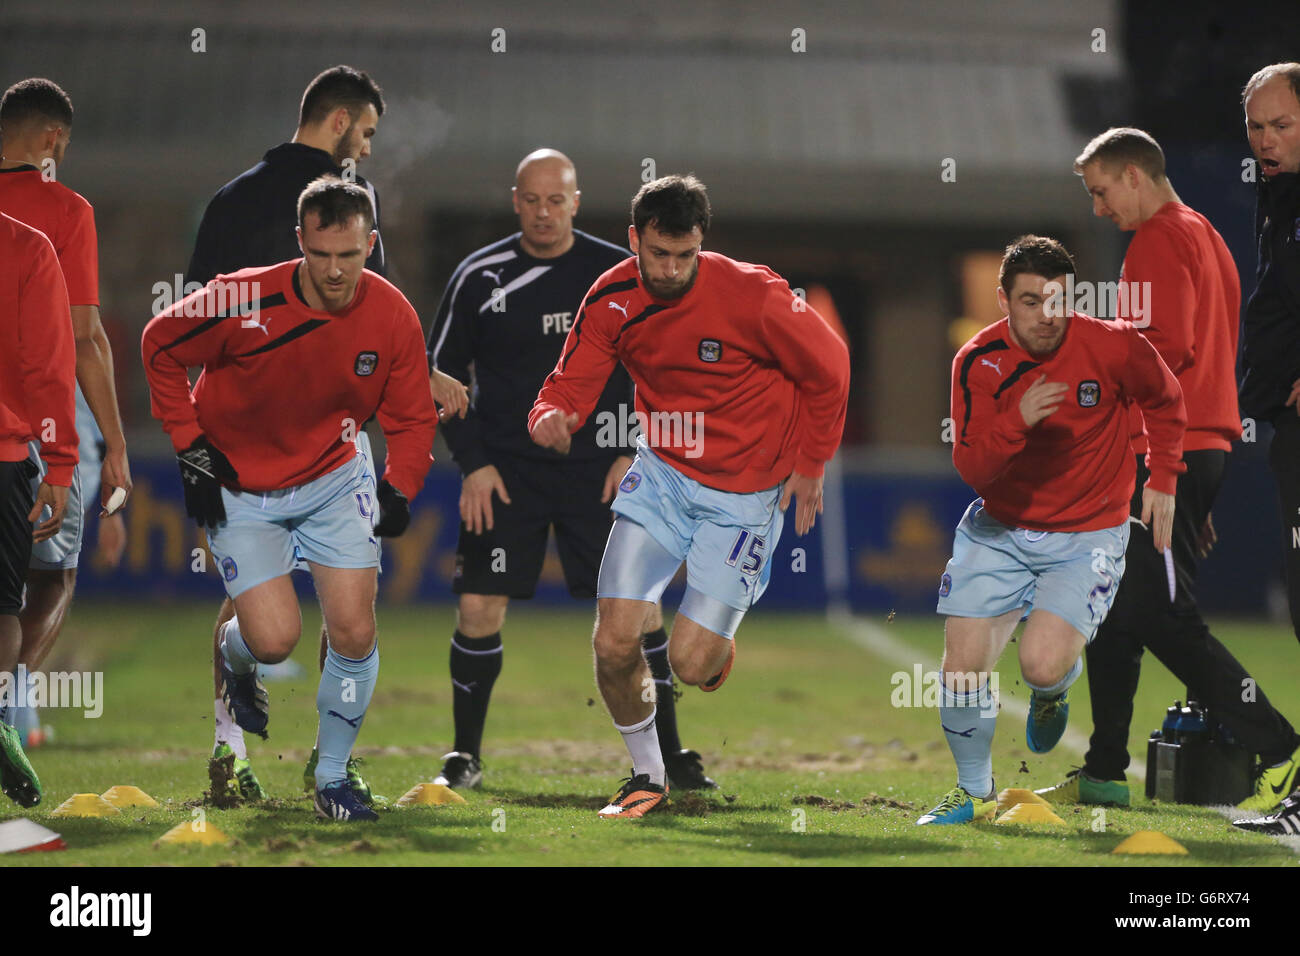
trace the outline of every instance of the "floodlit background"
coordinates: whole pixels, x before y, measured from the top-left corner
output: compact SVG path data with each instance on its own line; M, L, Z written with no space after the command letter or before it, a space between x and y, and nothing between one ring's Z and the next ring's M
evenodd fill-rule
M1000 249L1017 233L1040 232L1061 238L1077 256L1081 280L1116 280L1127 237L1093 216L1071 160L1091 136L1111 125L1142 126L1162 141L1175 189L1223 232L1237 260L1246 294L1253 288L1252 185L1241 181L1247 150L1238 92L1255 68L1297 55L1276 23L1294 14L1286 4L1251 4L1249 18L1208 2L1172 4L1025 0L781 4L671 0L650 4L481 2L451 3L236 2L190 9L167 2L73 0L0 11L0 84L44 74L64 86L77 108L73 141L59 178L91 200L98 217L102 312L113 346L138 485L127 519L131 541L124 566L111 574L85 560L79 590L109 596L220 595L216 574L192 572L192 553L203 541L184 517L169 446L149 411L138 341L161 282L170 286L187 265L199 219L212 192L293 135L301 91L319 70L343 62L369 71L383 87L388 106L362 172L379 190L391 276L429 324L452 268L469 252L514 230L508 194L518 158L539 145L560 148L576 161L583 195L578 227L615 242L625 237L629 201L645 173L694 172L708 185L716 217L706 248L771 266L838 314L850 337L853 383L839 482L817 535L800 542L786 532L766 604L812 608L842 601L859 610L930 610L955 523L971 494L954 472L943 436L952 354L979 327L998 318L993 292ZM1280 538L1262 428L1255 443L1237 446L1215 516L1221 543L1201 574L1203 603L1209 611L1277 615L1282 608ZM385 599L448 600L459 477L442 444L410 533L386 550ZM540 599L565 600L555 565Z

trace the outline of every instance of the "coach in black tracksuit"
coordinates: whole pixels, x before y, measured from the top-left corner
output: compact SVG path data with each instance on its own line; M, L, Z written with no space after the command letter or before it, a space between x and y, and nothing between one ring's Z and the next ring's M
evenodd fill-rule
M297 197L310 182L323 175L342 176L344 171L325 150L298 142L288 142L268 150L260 162L221 188L212 198L202 219L184 282L205 284L216 276L255 266L272 265L302 256L297 239ZM387 275L382 238L377 235L375 244L365 267L383 276ZM373 186L358 175L354 181L368 191L375 208L375 229L380 230L379 201Z
M455 788L478 787L482 776L480 750L490 695L502 663L501 629L509 599L532 598L542 568L550 525L555 526L558 552L571 596L594 599L601 559L611 526L610 502L635 453L627 421L633 410L633 385L623 366L617 365L592 415L574 435L567 456L534 444L527 429L528 414L546 377L555 367L571 326L580 321L579 307L597 277L632 254L571 227L580 196L572 163L556 150L539 150L524 158L517 170L514 203L522 231L468 255L450 279L428 338L431 366L468 384L472 364L476 386L473 404L463 421L448 419L441 430L462 473L461 520L452 590L459 595L458 624L450 645L455 743L436 782ZM677 734L666 634L657 608L648 616L642 645L658 688L657 730L668 776L676 789L712 788L695 752L682 750Z
M1257 287L1247 302L1243 324L1243 376L1240 392L1240 407L1244 415L1273 424L1275 431L1269 450L1270 463L1278 485L1285 564L1285 575L1293 629L1300 640L1300 413L1300 408L1287 406L1288 397L1300 379L1300 173L1282 173L1258 183L1256 229L1258 244Z
M1300 639L1300 62L1271 64L1256 72L1242 91L1248 136L1258 171L1256 226L1258 259L1255 289L1247 302L1242 327L1242 379L1238 401L1243 415L1273 424L1275 431L1270 447L1270 463L1278 485L1288 597L1293 629ZM1284 835L1300 833L1300 786L1271 815L1259 819L1236 821L1235 826L1261 833Z

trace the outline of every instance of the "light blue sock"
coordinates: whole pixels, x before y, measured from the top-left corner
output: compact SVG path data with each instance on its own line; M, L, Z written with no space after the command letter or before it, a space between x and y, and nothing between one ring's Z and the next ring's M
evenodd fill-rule
M332 647L328 649L317 696L317 706L319 718L318 743L319 750L315 776L318 789L346 779L346 764L356 740L373 692L379 668L377 643L368 656L360 660L346 658L336 653Z
M958 784L977 799L982 799L993 790L991 747L996 723L996 704L989 694L987 680L976 691L956 692L943 683L940 711L942 729L958 768Z
M1046 687L1037 686L1025 679L1025 684L1034 692L1034 696L1040 700L1051 700L1062 696L1081 675L1083 668L1083 661L1081 656L1075 662L1072 667L1061 680L1054 684Z
M255 670L259 662L252 653L243 638L239 628L237 617L232 617L223 627L220 648L223 657L232 672L239 675L251 673Z
M34 699L35 675L21 664L16 668L14 684L15 698L13 706L9 710L7 722L17 730L21 736L35 729L39 724L35 706L31 703Z
M11 711L11 723L22 736L40 728L38 710L34 704L35 675L24 667L21 671L27 683L25 696L20 698Z

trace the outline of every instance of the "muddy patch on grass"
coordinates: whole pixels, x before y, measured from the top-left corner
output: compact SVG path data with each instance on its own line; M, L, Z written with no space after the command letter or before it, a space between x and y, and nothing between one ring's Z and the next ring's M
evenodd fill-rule
M801 753L793 754L776 753L725 757L708 763L710 774L715 770L722 774L732 770L760 770L805 773L825 772L830 773L861 772L878 770L900 762L911 763L919 759L917 752L904 749L881 752L868 745L858 752Z
M348 853L357 853L376 854L384 851L385 848L378 845L366 839L362 839L354 840L343 846L332 848L324 852L329 854Z
M572 793L566 794L544 793L540 794L499 792L494 795L494 799L505 805L553 809L562 808L598 810L607 804L607 798Z
M204 792L202 799L204 805L222 809L227 809L242 806L244 802L238 791L238 786L233 767L235 757L232 751L223 758L211 757L208 763L209 789Z
M792 798L792 804L812 806L834 812L840 812L854 810L867 810L877 807L914 811L915 807L912 803L881 796L873 792L858 802L837 800L814 794L803 795Z

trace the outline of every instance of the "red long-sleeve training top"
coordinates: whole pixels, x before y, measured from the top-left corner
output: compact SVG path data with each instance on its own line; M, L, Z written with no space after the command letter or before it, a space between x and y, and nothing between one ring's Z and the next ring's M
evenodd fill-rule
M44 233L54 247L62 269L71 306L99 306L97 236L92 206L83 196L54 180L47 180L36 166L25 165L0 170L0 210Z
M241 490L267 491L300 485L335 469L356 455L352 437L372 415L377 415L388 446L386 479L410 499L420 490L430 464L437 415L430 391L423 336L417 314L401 292L377 274L364 270L351 304L335 313L310 308L300 297L293 279L301 259L222 275L153 318L145 329L141 348L154 412L179 452L203 434L228 457L237 472ZM191 394L186 368L205 366Z
M1166 203L1135 231L1125 257L1120 281L1130 292L1120 300L1119 318L1132 320L1156 349L1182 385L1188 420L1183 451L1210 449L1230 450L1232 442L1241 436L1235 372L1239 326L1240 284L1235 263L1221 236L1203 215L1177 201ZM1136 454L1148 451L1140 411L1134 406L1130 416L1130 433ZM1132 314L1135 301L1144 302L1142 317ZM1140 298L1135 300L1132 291L1136 282Z
M1128 322L1106 322L1072 312L1063 342L1048 358L1034 358L1012 341L1006 318L985 328L962 347L953 361L951 404L955 433L953 461L963 479L983 498L986 512L1005 525L1047 531L1088 531L1117 526L1127 519L1137 469L1129 438L1129 404L1136 403L1142 408L1152 448L1146 459L1151 475L1146 486L1171 495L1185 466L1181 459L1186 416L1180 385L1150 343ZM1026 427L1019 405L1024 393L1045 374L1048 383L1064 382L1069 388L1055 411L1032 428Z
M0 461L20 461L28 457L28 441L40 441L40 456L47 466L46 484L69 487L78 458L78 438L75 427L75 345L66 285L54 248L43 233L0 212Z
M529 430L551 409L577 414L580 428L595 405L615 363L621 360L636 385L635 404L650 428L679 421L702 422L702 435L673 434L673 427L660 427L654 451L685 475L711 488L744 494L776 486L794 472L818 478L841 440L850 385L847 347L818 314L792 292L787 282L765 266L738 262L716 253L700 252L697 279L690 290L677 300L658 300L643 287L636 258L630 258L604 273L586 295L558 362L541 389L529 417Z

